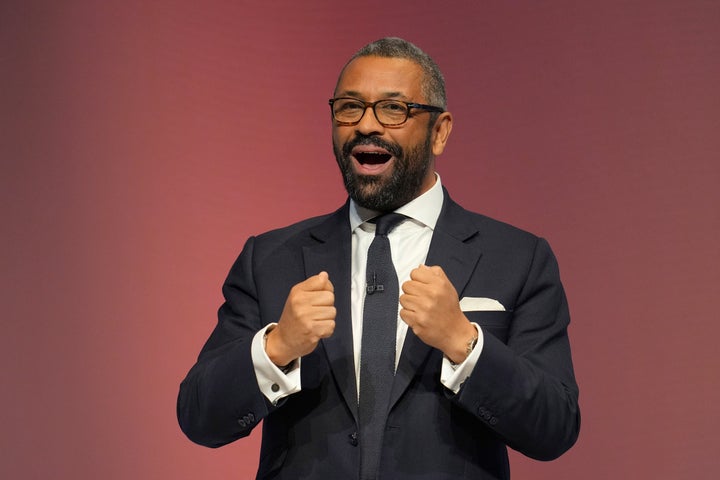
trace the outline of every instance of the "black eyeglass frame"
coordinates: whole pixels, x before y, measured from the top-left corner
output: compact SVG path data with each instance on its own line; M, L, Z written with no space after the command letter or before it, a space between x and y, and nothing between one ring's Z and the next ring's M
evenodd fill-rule
M345 126L353 126L358 124L362 119L367 111L367 109L371 107L377 121L385 127L396 127L405 124L411 115L411 109L420 109L429 112L444 113L446 110L440 107L429 105L402 101L390 98L388 99L383 99L373 102L368 102L352 97L337 97L328 100L331 110L331 114L334 120L338 125ZM381 121L378 117L375 107L379 103L389 101L404 104L407 108L405 118L402 122L389 124ZM362 115L355 122L349 122L338 120L335 116L334 103L339 100L352 100L357 102L363 104L364 108Z

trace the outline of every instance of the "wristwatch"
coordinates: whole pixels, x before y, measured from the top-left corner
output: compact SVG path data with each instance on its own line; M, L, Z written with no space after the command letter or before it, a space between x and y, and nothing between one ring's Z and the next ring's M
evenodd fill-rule
M470 355L475 347L478 341L478 336L476 333L473 338L469 340L466 346L466 357Z
M465 359L463 361L467 359L472 352L476 345L478 341L478 336L477 334L467 342L466 347L466 352L465 350L466 355ZM462 362L456 364L452 360L448 359L454 370L458 365L460 365Z

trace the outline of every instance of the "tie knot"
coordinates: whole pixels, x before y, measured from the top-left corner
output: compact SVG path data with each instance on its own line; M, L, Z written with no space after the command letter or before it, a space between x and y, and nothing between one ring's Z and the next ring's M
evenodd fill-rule
M369 221L376 224L376 235L387 235L400 223L409 217L402 214L397 213L393 212L393 213L384 214Z

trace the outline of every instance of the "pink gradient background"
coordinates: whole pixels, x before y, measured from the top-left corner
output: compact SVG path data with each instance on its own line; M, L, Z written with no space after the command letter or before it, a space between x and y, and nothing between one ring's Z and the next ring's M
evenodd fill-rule
M716 478L720 475L720 317L716 304L720 296L720 2L699 0L577 1L354 2L126 1L4 1L0 3L0 168L2 228L0 371L0 478L6 479L251 479L257 466L260 433L215 451L196 446L183 437L175 420L176 389L214 325L222 281L247 236L336 208L346 197L332 156L327 103L342 63L362 44L388 34L405 37L428 51L445 71L455 129L438 169L456 201L549 238L559 259L573 314L571 333L583 415L582 435L573 450L553 463L540 463L512 454L514 479L661 479Z

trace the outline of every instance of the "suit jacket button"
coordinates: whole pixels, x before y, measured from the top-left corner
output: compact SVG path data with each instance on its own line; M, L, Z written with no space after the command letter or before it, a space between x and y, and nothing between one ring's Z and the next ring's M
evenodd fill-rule
M241 426L246 427L250 427L254 422L254 415L251 413L248 414L243 416L241 420L238 422L242 421Z
M496 425L498 423L498 419L495 417L491 417L489 421L489 424L492 425Z
M357 432L353 432L352 434L348 435L349 439L349 443L353 446L357 446L358 444L358 436Z
M238 423L242 428L246 428L247 426L247 425L245 421L246 420L240 419L239 418Z
M280 388L278 384L277 383L273 383L271 386L271 390L274 392L278 392Z

